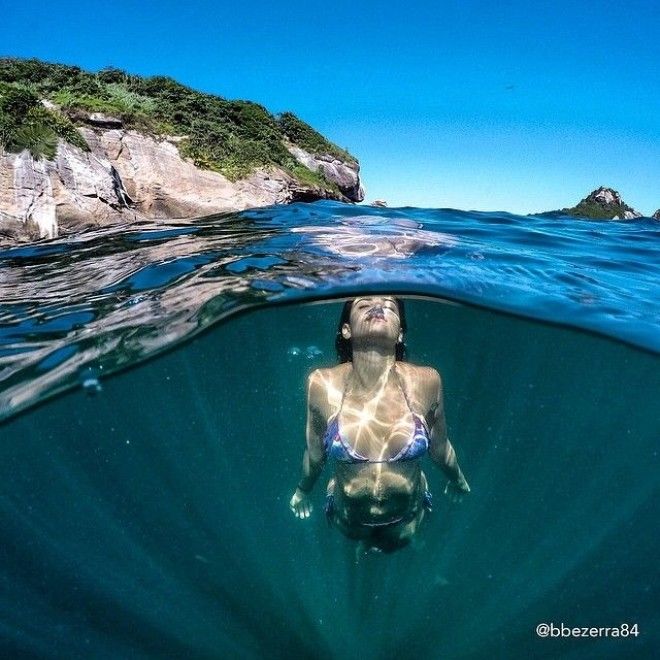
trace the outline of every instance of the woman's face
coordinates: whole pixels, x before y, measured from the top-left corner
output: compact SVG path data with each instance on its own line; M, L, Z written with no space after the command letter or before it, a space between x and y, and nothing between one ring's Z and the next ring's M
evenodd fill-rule
M349 320L349 324L344 324L344 329L348 328L349 336L353 338L369 337L380 338L389 338L394 344L402 339L399 311L397 303L393 296L365 296L356 298L352 304Z

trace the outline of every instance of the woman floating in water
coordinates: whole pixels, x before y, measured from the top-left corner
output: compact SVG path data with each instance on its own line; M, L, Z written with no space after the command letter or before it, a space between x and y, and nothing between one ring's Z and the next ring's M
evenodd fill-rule
M403 303L392 296L357 297L344 305L336 338L337 353L341 363L337 367L313 370L308 379L307 446L304 455L302 477L289 505L297 517L308 518L313 508L309 496L328 456L335 458L335 472L327 487L325 514L347 537L361 541L366 549L391 552L408 544L417 530L427 510L431 510L431 495L419 460L426 452L450 479L444 491L455 502L471 490L458 465L454 450L447 436L440 375L434 368L417 366L404 361L406 327Z

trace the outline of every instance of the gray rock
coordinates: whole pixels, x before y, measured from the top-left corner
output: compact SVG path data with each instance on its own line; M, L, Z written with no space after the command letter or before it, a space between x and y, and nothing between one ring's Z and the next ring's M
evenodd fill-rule
M4 220L10 227L13 235L24 235L31 239L41 237L55 237L57 233L57 224L55 199L51 178L51 172L55 163L33 159L26 150L18 154L0 154L0 206ZM22 224L24 232L16 231Z
M660 209L658 209L652 216L653 219L660 220Z
M365 192L361 184L359 174L359 164L355 162L345 162L329 154L311 154L295 144L285 141L284 145L298 162L315 172L320 172L329 181L336 184L339 189L349 201L360 202L364 200Z
M279 167L260 168L245 179L233 182L218 173L197 168L191 160L182 158L176 145L177 137L159 139L120 128L100 128L96 125L78 128L90 147L89 153L60 139L54 161L36 160L26 151L16 155L0 151L0 242L6 243L56 237L83 228L152 220L185 220L212 214L302 200L325 198L362 200L364 195L360 185L357 164L344 164L333 158L313 157L298 149L299 156L312 158L317 167L339 186L342 194L312 186L302 185L287 172ZM105 123L114 119L103 116Z
M86 121L90 125L102 128L121 128L123 124L121 119L100 113L92 113L87 116Z
M615 190L603 187L600 188L592 192L587 198L587 200L606 205L614 205L612 204L620 205L623 203L620 194Z

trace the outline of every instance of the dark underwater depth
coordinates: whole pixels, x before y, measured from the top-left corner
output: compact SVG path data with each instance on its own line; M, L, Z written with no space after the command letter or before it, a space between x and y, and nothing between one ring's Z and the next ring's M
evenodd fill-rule
M449 432L473 491L459 506L443 500L443 477L429 461L424 468L435 496L434 512L424 521L417 544L392 555L368 555L355 565L353 545L323 520L322 495L329 471L316 486L314 515L304 522L293 517L287 504L298 478L304 441L306 376L313 367L334 365L333 339L340 308L338 303L279 307L245 314L160 357L103 382L103 391L91 397L81 387L3 425L0 462L2 547L2 648L13 657L429 657L433 658L620 657L645 657L658 642L657 406L660 384L657 357L606 339L467 307L420 300L407 300L409 361L437 367L443 375ZM640 636L626 639L538 639L533 631L541 621L586 627L638 623Z
M0 658L329 658L390 659L652 658L660 649L658 500L660 368L658 224L651 220L602 224L562 217L548 219L444 210L360 208L324 203L260 210L177 225L99 230L0 253ZM288 504L299 477L305 440L306 378L312 369L336 365L334 337L343 300L360 291L398 294L406 299L408 361L441 371L449 434L472 491L460 505L443 496L445 478L426 457L422 462L435 502L413 545L389 555L368 554L355 561L355 546L324 520L323 497L332 468L328 464L313 493L315 509L309 520L295 519ZM535 629L541 623L579 627L638 626L626 637L540 638Z

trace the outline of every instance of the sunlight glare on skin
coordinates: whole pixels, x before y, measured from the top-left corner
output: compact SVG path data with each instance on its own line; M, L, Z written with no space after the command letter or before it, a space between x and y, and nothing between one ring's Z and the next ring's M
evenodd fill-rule
M342 390L335 386L332 381L328 377L324 375L320 375L322 380L323 386L328 395L328 401L332 407L338 407L340 406L343 393Z
M346 412L352 417L357 418L352 422L343 421L342 425L355 439L355 450L361 453L365 453L366 449L375 445L380 445L380 450L376 458L380 461L386 460L386 456L393 452L388 451L391 441L400 434L406 437L409 432L409 420L406 416L395 422L388 442L378 442L379 432L379 427L385 430L392 428L392 424L386 420L380 420L374 412L378 410L379 404L385 400L387 382L386 381L367 403L361 408L345 405ZM376 465L376 469L380 473L382 469L382 465ZM341 404L337 402L337 407Z
M375 418L371 411L366 408L358 412L359 422L359 426L365 425L374 420Z

